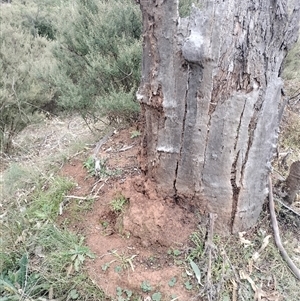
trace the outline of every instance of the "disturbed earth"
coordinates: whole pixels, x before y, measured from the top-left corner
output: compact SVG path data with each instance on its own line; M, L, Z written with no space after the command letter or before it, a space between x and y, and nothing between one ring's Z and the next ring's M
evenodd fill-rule
M190 234L197 229L197 218L194 214L179 206L171 199L162 199L157 192L154 184L144 176L138 167L138 161L139 137L135 137L134 133L139 133L133 128L116 131L107 142L102 146L97 154L91 153L91 158L73 158L62 169L62 175L71 179L77 184L71 193L60 221L74 231L83 233L86 238L86 242L90 249L95 255L95 259L88 261L87 270L91 278L109 296L116 297L117 288L143 294L145 299L154 293L159 292L165 298L177 300L189 300L193 297L185 286L186 274L183 261ZM101 160L101 169L96 177L92 165L87 163L94 155ZM85 214L76 212L76 207L85 205L89 203Z

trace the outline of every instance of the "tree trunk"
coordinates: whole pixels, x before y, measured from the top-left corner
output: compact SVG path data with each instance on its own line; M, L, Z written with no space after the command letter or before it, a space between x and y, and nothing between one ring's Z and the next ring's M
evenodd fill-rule
M144 125L141 156L142 167L151 179L156 181L160 190L165 196L169 196L193 209L198 209L202 212L210 212L217 213L218 217L216 224L218 231L224 234L241 231L254 225L261 211L264 200L267 194L267 177L270 170L272 156L276 145L279 125L278 114L280 103L282 84L280 77L281 67L288 50L296 42L299 19L299 4L289 15L287 11L287 0L242 0L206 1L199 7L193 6L189 17L183 19L178 16L178 0L141 0L140 4L143 16L143 27L144 31L142 81L137 96L141 104Z

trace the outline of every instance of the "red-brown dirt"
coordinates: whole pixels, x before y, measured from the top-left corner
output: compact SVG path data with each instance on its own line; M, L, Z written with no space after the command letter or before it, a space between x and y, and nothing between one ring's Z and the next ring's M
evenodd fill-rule
M139 138L130 138L133 128L119 131L101 148L98 157L105 160L105 168L108 174L118 170L120 171L113 176L94 177L88 174L87 169L83 167L83 163L87 158L81 159L73 159L64 166L62 170L63 175L71 178L78 185L69 193L73 196L95 198L92 208L85 213L80 212L80 217L74 218L73 210L77 202L69 203L69 207L62 216L61 222L72 220L69 225L72 230L83 232L90 250L96 255L95 259L88 262L86 266L88 273L98 286L109 296L116 297L116 287L130 290L139 295L150 296L156 292L160 292L164 300L191 300L192 296L189 290L185 288L184 284L187 280L183 261L185 249L190 234L197 229L197 219L194 214L179 206L171 199L162 199L159 195L154 184L142 174L138 166L138 160ZM110 203L118 198L127 199L122 212L115 212ZM151 292L143 293L141 287L145 280L152 286ZM171 250L180 250L183 255L175 255ZM176 281L175 286L168 282L175 277ZM197 294L194 289L193 295Z

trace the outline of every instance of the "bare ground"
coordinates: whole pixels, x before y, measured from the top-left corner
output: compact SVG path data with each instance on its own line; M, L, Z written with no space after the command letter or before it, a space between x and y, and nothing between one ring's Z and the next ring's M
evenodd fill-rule
M186 279L182 277L184 270L183 265L177 265L174 255L170 254L170 250L179 250L186 246L190 234L197 229L197 219L194 214L176 205L172 199L161 199L158 195L155 185L140 172L137 161L139 138L130 138L131 133L135 128L120 130L105 144L98 155L102 159L106 159L106 168L111 171L121 170L118 176L97 178L89 176L81 161L77 159L72 160L62 168L62 174L71 178L77 183L77 187L70 193L75 196L86 197L98 194L91 211L84 215L78 223L70 225L77 230L82 230L87 238L87 244L96 255L96 259L87 264L88 271L93 280L110 296L115 296L117 287L141 293L141 284L145 281L152 285L152 292L159 292L164 296L177 296L179 300L190 300L191 296L188 290L183 286ZM111 201L121 196L127 200L123 212L115 212L112 208ZM176 277L176 285L171 287L168 282ZM62 219L69 219L69 214L67 210Z

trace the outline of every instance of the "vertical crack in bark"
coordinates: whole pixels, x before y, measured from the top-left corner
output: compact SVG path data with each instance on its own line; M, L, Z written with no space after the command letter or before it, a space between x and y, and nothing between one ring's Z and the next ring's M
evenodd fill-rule
M249 154L250 149L251 149L254 138L254 134L257 124L258 120L258 116L262 105L262 101L263 100L259 99L254 106L254 110L255 110L248 127L248 135L247 150L246 150L244 159L242 164L241 171L240 183L242 184L244 177L244 173Z
M234 160L232 164L231 171L231 180L230 178L232 189L232 200L231 221L231 227L230 231L233 232L233 224L234 226L235 217L237 213L237 208L239 196L240 191L241 187L238 187L236 182L237 176L237 164L239 157L240 153L239 149ZM245 109L246 105L246 101L245 99L239 122L237 129L237 133L235 138L234 149L235 150L236 150L238 141L239 134L242 122Z
M238 151L235 159L232 165L231 170L231 180L230 178L232 189L232 201L231 220L230 231L233 232L233 227L235 218L237 211L237 207L240 190L240 186L239 188L236 183L236 178L237 168L236 170L237 162L239 157L240 151Z
M241 128L241 125L244 113L246 105L246 101L245 99L244 104L240 118L239 123L237 129L236 138L235 136L234 150L236 150L238 140L240 128Z
M190 69L188 65L188 71L187 86L184 101L185 101L184 106L185 104L183 119L182 125L182 129L180 143L180 149L179 153L175 170L175 175L173 183L174 193L174 199L176 200L178 198L176 184L178 172L179 164L181 160L183 147L184 141L184 135L186 122L187 110L187 101L189 89L190 73Z

